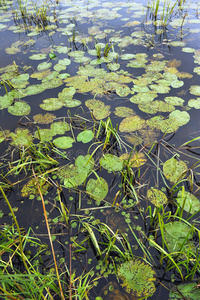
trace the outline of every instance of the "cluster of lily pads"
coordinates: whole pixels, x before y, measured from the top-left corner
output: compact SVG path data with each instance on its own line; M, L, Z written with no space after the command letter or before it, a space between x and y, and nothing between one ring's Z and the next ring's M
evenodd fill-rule
M159 188L157 184L149 184L145 192L149 210L154 209L154 213L149 215L152 220L150 237L131 219L138 220L134 210L142 204L140 172L147 169L150 162L148 154L143 151L121 152L112 150L113 146L108 138L114 133L113 128L109 128L110 132L104 140L105 144L99 139L95 125L88 127L86 117L90 112L94 125L109 117L114 122L119 124L119 133L115 137L115 141L130 145L153 144L161 133L172 133L189 122L192 109L200 109L200 86L198 81L200 73L200 50L189 46L192 39L198 39L199 29L195 1L185 1L174 7L173 12L187 12L179 18L177 13L169 22L168 27L181 36L174 40L173 33L167 31L162 19L148 18L148 13L144 14L143 4L135 2L83 1L74 2L65 0L61 3L49 3L48 12L46 16L47 23L39 21L39 15L35 13L32 1L26 1L26 16L22 19L22 7L14 6L18 13L12 21L12 1L5 1L0 8L0 34L11 33L18 39L18 34L25 33L24 37L10 43L9 47L0 50L7 59L8 64L0 68L1 93L0 100L0 110L4 113L15 117L16 122L26 117L28 128L19 127L12 133L6 123L0 134L0 143L7 143L18 148L20 153L35 144L49 143L51 149L65 157L65 162L59 157L55 171L48 166L45 170L45 174L37 174L41 193L48 199L50 190L53 186L70 196L74 191L87 200L80 219L73 215L63 203L59 209L60 215L54 219L53 223L68 221L73 231L78 223L79 229L91 240L85 248L79 246L73 232L73 245L75 253L79 255L79 248L88 250L92 243L99 257L95 273L97 277L117 274L121 287L125 290L124 295L116 285L110 283L95 300L150 297L156 292L155 281L158 274L153 267L154 263L148 256L148 249L141 245L140 240L149 242L149 246L157 249L163 256L169 269L174 267L183 280L179 264L190 278L194 278L190 271L199 272L197 241L198 229L196 223L192 223L189 216L186 222L182 218L183 213L195 216L200 210L199 199L191 190L187 191L184 184L187 180L188 164L184 161L173 157L165 159L162 167L156 170L160 172L164 185L168 187L169 194ZM169 299L179 299L180 294L191 299L198 299L200 293L194 284L175 286L170 292ZM20 188L20 198L41 199L35 179L31 176ZM179 59L169 57L166 49L173 51L181 50L185 58L191 58L195 65L192 73L188 73L184 63ZM78 128L65 117L70 110L72 114L77 110L83 112L84 127ZM80 148L84 147L85 155L80 155L70 162L66 150L74 147L77 142ZM173 204L177 211L173 220L164 214L168 209L170 191L173 195ZM98 219L91 209L91 203L97 211L103 206L101 212L107 221L101 232ZM138 260L132 252L132 246L127 246L132 236L143 252ZM109 196L112 184L108 181L112 176L117 177L119 190L110 201ZM17 174L24 171L24 166L29 163L30 154L27 150L27 157L14 168ZM35 94L39 103L37 114L33 115ZM92 229L102 237L100 247ZM138 214L144 219L148 218L141 207ZM79 220L93 218L92 228L89 223ZM122 24L119 31L115 27L119 20ZM154 11L150 2L146 10ZM164 12L165 7L160 7L157 14ZM38 13L42 13L43 6L39 4ZM47 98L44 92L52 93L52 97ZM161 242L157 238L157 232L161 232ZM29 23L33 16L38 23ZM105 121L104 135L109 126ZM54 163L54 159L46 155L48 159ZM44 35L48 37L43 46ZM108 207L107 217L103 214ZM161 219L166 221L162 228ZM36 162L47 163L41 159ZM137 240L136 234L142 235ZM52 222L50 213L48 221ZM124 143L124 137L129 144ZM104 259L100 259L103 252ZM177 1L172 1L171 6ZM190 39L186 39L189 33Z

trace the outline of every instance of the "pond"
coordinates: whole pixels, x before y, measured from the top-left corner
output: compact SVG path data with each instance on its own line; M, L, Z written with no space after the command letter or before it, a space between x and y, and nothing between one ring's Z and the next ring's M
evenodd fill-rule
M199 1L176 0L122 1L16 0L0 0L0 32L1 40L0 53L1 57L0 68L0 149L1 153L0 210L1 223L0 228L0 299L93 299L97 300L170 299L200 299L199 280L200 264L199 241L200 231L199 172L200 46Z

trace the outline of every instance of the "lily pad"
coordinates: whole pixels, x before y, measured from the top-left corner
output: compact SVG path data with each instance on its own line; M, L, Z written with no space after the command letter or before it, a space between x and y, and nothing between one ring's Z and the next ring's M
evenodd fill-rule
M181 206L179 207L183 207L185 211L190 212L192 214L200 210L200 201L192 194L186 191L184 191L184 193L181 191L179 191L176 199L178 204Z
M173 287L169 294L169 300L183 300L181 299L190 300L199 300L200 298L200 290L198 286L197 287L197 282L189 282L191 283L181 284L177 285Z
M10 133L10 136L12 139L11 145L13 145L17 147L23 147L27 146L31 144L32 140L33 139L31 134L29 130L27 129L23 129L17 128L15 131L15 133Z
M138 168L146 163L147 160L145 154L141 152L137 152L139 153L132 153L131 158L129 153L125 153L120 156L120 158L122 161L127 160L125 161L129 161L129 166L133 168Z
M130 116L132 117L128 117L124 119L123 119L119 126L119 130L122 132L132 132L140 129L145 127L146 125L146 121L138 116Z
M82 132L78 134L77 139L78 142L88 143L89 142L93 139L94 135L93 131L91 130L86 130L82 131Z
M90 179L87 183L86 190L90 196L90 197L99 202L103 200L107 196L108 190L108 185L105 179L104 179L100 177L99 178L95 180L96 179Z
M18 116L29 115L31 111L31 107L27 103L23 102L15 102L13 106L8 107L8 112L13 115Z
M167 102L169 104L177 106L182 106L184 104L184 100L182 98L173 96L169 96L164 98L165 102Z
M192 85L194 86L190 86L190 93L197 96L200 96L200 86L198 85Z
M192 237L191 227L185 223L180 221L173 221L175 222L170 222L166 224L165 223L164 232L164 237L168 245L170 252L175 252L176 256L182 247L182 252L187 251L188 247L191 247L195 249L194 246L194 245L190 240ZM187 241L186 239L187 237Z
M96 119L99 120L103 119L107 117L111 114L110 107L109 105L106 106L102 101L93 99L90 99L86 101L85 104L88 108L93 110L93 114Z
M36 60L42 60L46 58L48 56L45 54L39 53L41 54L34 54L29 57L29 59Z
M176 160L173 156L172 158L166 161L163 166L163 172L166 178L172 182L175 183L181 179L184 178L188 168L185 162Z
M125 85L119 85L116 89L117 96L118 95L121 97L126 97L131 91L129 87Z
M55 122L52 124L51 125L51 132L53 136L56 135L60 135L65 134L65 132L70 130L70 126L67 122L63 121L63 122L61 121L59 122Z
M114 113L116 116L123 117L129 117L131 115L135 115L135 113L132 108L127 107L119 106L121 107L116 107Z
M30 196L31 195L35 196L34 197L39 195L39 193L37 185L35 179L31 179L25 184L21 190L21 196L26 198ZM38 178L39 183L40 187L40 189L43 195L45 195L48 191L50 184L45 180L41 178Z
M81 155L77 157L77 159L75 161L75 165L71 164L72 165L67 165L62 168L59 170L57 172L58 177L63 181L66 188L76 187L77 186L82 184L86 179L88 175L91 171L93 169L94 161L89 155L83 156Z
M43 115L42 114L38 114L34 116L33 115L33 119L36 123L41 124L48 124L53 122L53 118L54 119L57 117L53 114L47 113Z
M50 98L43 100L43 104L38 105L44 110L50 111L54 111L60 109L62 106L63 108L63 102L58 98Z
M168 200L165 194L161 191L156 188L150 188L149 190L148 188L147 194L148 200L152 203L157 207L159 207L167 203Z
M62 149L66 149L71 148L74 141L74 139L70 137L62 136L64 137L59 137L53 140L54 145L59 148Z
M156 280L155 276L156 274L155 272L149 265L138 259L134 259L136 260L131 260L124 263L122 263L117 272L119 277L122 281L122 287L129 293L133 295L138 298L142 297L143 298L148 297L153 295L156 289L154 283L152 282Z
M200 109L200 98L195 98L197 99L190 99L188 102L189 107L192 107L196 109Z
M118 156L110 154L105 154L100 160L100 165L110 173L113 172L117 171L121 171L123 168L123 163L122 161Z

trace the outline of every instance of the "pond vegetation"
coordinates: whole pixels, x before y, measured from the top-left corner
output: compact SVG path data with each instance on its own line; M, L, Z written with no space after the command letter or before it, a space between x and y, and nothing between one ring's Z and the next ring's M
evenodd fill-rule
M200 26L198 1L183 0L115 1L80 1L66 0L60 1L0 0L0 33L1 37L0 94L1 125L0 138L1 157L0 198L1 203L0 218L0 299L88 299L103 300L170 299L199 299L200 256L199 249L200 228L199 175L199 135L197 113L200 108L200 51L198 47Z

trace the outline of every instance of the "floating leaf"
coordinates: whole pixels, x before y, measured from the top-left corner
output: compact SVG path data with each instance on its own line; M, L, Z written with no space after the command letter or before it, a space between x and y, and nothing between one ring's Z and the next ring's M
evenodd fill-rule
M94 162L93 158L90 157L90 155L83 156L79 155L81 156L78 156L75 162L75 165L71 164L72 165L67 165L57 171L58 177L63 181L66 188L76 187L77 186L82 184L86 179L88 175L91 171L93 168Z
M51 141L53 136L52 133L53 132L49 129L40 129L39 131L35 131L35 138L36 138L43 142L47 141Z
M138 105L138 108L142 111L147 113L154 114L158 112L158 111L163 112L170 112L176 109L175 108L173 105L172 105L168 103L163 102L163 101L156 100L149 103L142 103Z
M30 195L34 195L34 197L39 195L38 186L37 188L36 180L33 178L26 183L21 190L21 196L24 197L28 198ZM41 178L36 179L38 180L40 188L41 193L44 195L47 193L50 185L49 182Z
M58 98L50 98L43 100L43 104L38 105L44 110L50 111L54 111L60 109L62 106L63 108L63 102Z
M70 137L64 136L63 137L59 137L53 140L54 145L59 148L62 149L66 149L71 148L74 141L74 139Z
M120 158L123 162L124 160L129 161L129 166L131 167L135 167L137 168L145 164L147 160L145 154L141 152L137 153L132 153L131 158L129 153L125 153L120 156Z
M190 99L188 102L188 106L191 107L195 108L196 109L200 109L200 98L195 98L197 99Z
M15 131L15 133L10 133L10 136L12 139L11 145L13 145L17 147L24 147L30 145L30 144L32 141L32 136L29 130L27 129L23 129L17 128Z
M100 160L100 165L110 173L113 172L117 171L121 171L123 168L123 163L122 161L118 156L110 154L105 154Z
M184 100L182 98L178 97L169 96L164 98L165 102L166 102L172 105L178 106L182 106L184 102Z
M36 60L41 60L45 59L47 55L45 54L33 54L33 55L29 57L29 59Z
M51 125L51 132L53 136L56 135L60 134L59 135L65 134L65 132L70 130L70 126L67 122L63 121L63 122L61 121L59 122L55 122L52 124Z
M99 202L103 200L107 195L108 191L108 185L105 179L104 179L100 177L97 180L91 179L87 182L86 190L90 196L91 197L95 200Z
M131 260L127 261L124 263L122 263L117 272L119 277L122 281L122 287L129 293L133 295L138 298L148 297L153 295L156 289L155 288L155 284L152 282L156 280L155 276L156 274L155 272L149 265L138 259L134 259L136 260Z
M184 210L193 214L198 211L200 210L200 201L192 194L186 191L182 192L181 189L178 193L177 197L176 199L179 205L184 208Z
M192 282L184 284L186 283L177 285L173 287L169 294L169 300L183 300L181 299L190 300L199 300L200 298L200 290L197 284L197 282Z
M109 63L108 65L107 63L107 68L112 71L115 71L119 69L120 68L120 64L118 63Z
M190 93L197 96L200 96L200 86L196 85L192 85L194 86L190 86Z
M126 97L131 91L129 87L125 85L118 85L118 88L117 86L116 91L117 95L119 95L121 97Z
M148 188L147 194L148 200L152 203L157 207L159 207L167 203L168 200L165 194L161 191L156 188L150 188L149 190Z
M29 115L31 111L31 107L27 103L23 102L15 102L13 106L8 107L8 112L13 115L18 116Z
M172 158L166 161L163 166L163 172L166 178L172 182L175 183L179 180L186 176L185 175L187 171L187 166L185 162L176 160L173 156Z
M49 53L49 57L50 59L54 59L58 56L57 55L53 53Z
M187 224L183 222L179 221L173 221L175 222L170 222L164 225L164 237L168 245L170 252L175 252L175 256L182 248L183 257L185 251L186 253L188 248L193 249L195 252L195 248L193 242L189 241L192 237L191 227Z
M132 132L140 129L145 127L146 125L146 123L144 119L142 119L138 116L130 116L132 117L128 117L124 119L123 119L119 126L119 130L122 132Z
M49 62L42 62L44 63L40 63L37 67L38 72L39 71L46 70L50 68L51 68L52 64L51 62L47 63Z
M107 117L111 114L110 107L111 106L106 106L102 101L93 99L90 99L86 101L85 104L88 108L93 110L93 114L96 119L99 120L103 119Z
M82 131L82 132L78 134L77 139L78 142L88 143L89 142L93 139L94 135L93 131L91 130L86 130Z
M135 115L135 112L133 111L134 110L128 107L124 107L122 106L120 107L116 107L114 113L116 116L123 117L129 117L131 115Z
M54 118L56 118L56 116L52 114L48 113L47 113L43 115L42 114L38 114L34 116L33 115L33 119L36 123L41 124L47 124L52 123Z

